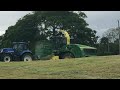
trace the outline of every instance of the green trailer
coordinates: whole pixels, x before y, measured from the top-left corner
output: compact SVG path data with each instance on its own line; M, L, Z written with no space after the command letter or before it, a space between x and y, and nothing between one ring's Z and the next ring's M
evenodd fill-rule
M53 48L51 42L47 41L38 41L37 43L36 41L35 50L35 56L37 56L37 59L43 59L41 60L46 59L50 59L48 58L52 57L53 53Z

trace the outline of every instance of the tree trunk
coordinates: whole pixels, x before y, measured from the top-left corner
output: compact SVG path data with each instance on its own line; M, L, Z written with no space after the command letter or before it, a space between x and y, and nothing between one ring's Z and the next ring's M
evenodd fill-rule
M55 27L53 27L53 36L55 36Z

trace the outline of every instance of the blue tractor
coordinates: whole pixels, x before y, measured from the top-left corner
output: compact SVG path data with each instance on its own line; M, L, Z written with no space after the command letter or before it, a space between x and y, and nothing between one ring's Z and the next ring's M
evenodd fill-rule
M33 56L32 52L28 49L29 43L23 42L13 42L13 48L4 48L0 50L0 60L5 62L16 61L32 61L33 57Z

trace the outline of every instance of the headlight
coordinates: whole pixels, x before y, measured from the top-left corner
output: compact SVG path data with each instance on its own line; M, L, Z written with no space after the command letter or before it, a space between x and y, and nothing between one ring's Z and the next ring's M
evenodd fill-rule
M0 52L1 54L3 51L3 49L1 49Z

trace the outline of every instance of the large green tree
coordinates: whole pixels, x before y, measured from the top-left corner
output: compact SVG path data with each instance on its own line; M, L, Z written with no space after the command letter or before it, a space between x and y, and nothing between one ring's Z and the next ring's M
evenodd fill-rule
M88 45L93 46L96 44L97 40L96 31L89 28L88 29L88 25L85 20L85 19L87 16L82 12L64 11L35 11L30 14L25 15L22 19L21 17L14 26L11 26L7 29L3 39L2 40L2 47L8 47L10 46L12 42L17 41L30 41L31 43L31 47L34 47L34 44L36 40L46 40L46 39L51 37L52 35L56 35L59 29L62 29L67 30L71 37L73 37L72 43L79 43Z
M119 54L119 29L117 28L112 28L108 29L105 33L104 31L103 36L100 40L100 42L98 48L98 52L102 54L100 55L112 54L116 54L114 55Z
M80 44L79 43L88 45L93 46L96 44L98 37L96 35L96 31L91 29L87 27L88 25L84 19L88 17L84 14L86 13L80 12L76 12L60 11L45 11L37 12L39 11L35 12L33 13L36 14L38 22L39 22L39 26L40 30L44 31L41 33L47 36L45 37L49 37L56 34L54 33L57 33L57 30L62 29L66 30L71 35L69 36L73 37L73 39L71 43L76 43Z

